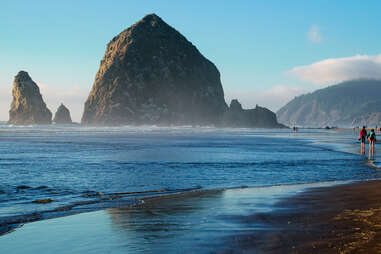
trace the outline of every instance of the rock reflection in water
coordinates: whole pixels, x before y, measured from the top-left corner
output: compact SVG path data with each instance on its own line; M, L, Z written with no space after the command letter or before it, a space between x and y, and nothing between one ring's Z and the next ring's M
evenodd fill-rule
M271 188L237 189L218 191L191 192L179 195L172 195L156 198L147 199L144 204L135 207L112 209L108 210L115 231L122 235L126 244L130 246L144 246L145 250L155 253L178 253L180 247L183 253L210 253L227 248L227 239L237 235L255 231L268 230L265 226L257 221L243 222L239 218L258 212L267 212L271 210L271 206L276 199L264 199L264 196L272 195L277 198L294 191L292 188L272 187Z
M206 191L202 192L193 192L180 195L172 195L156 198L147 199L143 205L133 207L112 209L108 211L111 219L114 224L113 228L124 236L127 244L131 246L143 246L148 251L153 251L156 253L160 251L178 253L176 246L181 247L186 253L203 252L212 249L216 249L219 243L216 237L224 234L225 230L217 216L210 216L213 214L218 215L223 208L223 191Z
M181 194L145 199L145 204L128 208L111 209L103 211L87 213L25 224L22 228L12 233L0 237L1 253L16 253L24 254L26 249L31 253L47 254L54 253L92 253L96 254L111 253L160 253L241 253L242 241L251 240L256 240L256 246L250 245L250 250L256 251L258 240L255 236L262 235L273 228L265 218L279 218L263 215L266 213L280 209L284 212L285 204L280 207L274 206L280 199L297 193L306 188L329 186L330 184L316 183L316 184L281 186L273 186L257 188L233 189L221 191L198 191ZM262 212L262 216L256 216Z

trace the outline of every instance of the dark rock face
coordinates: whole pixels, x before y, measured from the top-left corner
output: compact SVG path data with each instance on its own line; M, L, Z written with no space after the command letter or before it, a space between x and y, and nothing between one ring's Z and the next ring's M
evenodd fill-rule
M12 91L13 99L9 113L9 124L23 125L28 124L51 124L52 114L50 110L47 107L41 96L39 88L36 84L25 71L20 71L15 77Z
M104 125L117 124L173 124L177 125L186 124L206 125L211 124L218 124L227 108L224 98L224 94L220 79L220 74L215 65L203 56L196 47L177 31L154 14L146 16L140 21L118 35L109 42L105 55L102 61L90 94L86 102L82 120L82 124L99 124Z
M231 102L229 109L232 113L237 112L241 112L243 110L242 106L237 99L233 99Z
M236 100L232 100L229 108L224 115L222 121L222 126L233 127L258 128L283 128L287 127L278 123L275 113L265 108L257 106L255 109L250 109L246 110L242 108L241 104Z
M70 112L62 103L57 110L57 111L55 114L55 116L53 121L57 124L72 124L72 120L71 117Z

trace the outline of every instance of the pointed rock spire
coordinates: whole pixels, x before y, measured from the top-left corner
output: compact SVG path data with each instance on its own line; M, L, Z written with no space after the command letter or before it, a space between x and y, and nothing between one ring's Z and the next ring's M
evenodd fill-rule
M39 87L37 85L31 78L28 73L24 71L20 71L15 77L14 80L12 93L13 99L9 113L9 124L23 125L28 124L51 124L52 113L50 111L47 107L40 93Z
M61 104L58 108L53 121L54 122L57 124L72 124L72 121L69 109L62 103Z

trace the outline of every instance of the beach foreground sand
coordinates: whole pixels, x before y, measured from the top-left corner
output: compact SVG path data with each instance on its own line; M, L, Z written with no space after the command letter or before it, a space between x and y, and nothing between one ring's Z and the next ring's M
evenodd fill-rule
M179 253L179 247L182 253L353 253L381 253L381 180L375 180L327 187L323 184L309 185L304 187L296 186L281 186L211 191L190 192L185 194L146 199L144 204L132 207L118 208L29 223L13 232L0 237L0 247L7 253L147 253Z
M264 213L242 218L248 221L255 221L262 222L273 227L272 229L252 234L238 236L230 241L234 247L227 253L234 249L241 253L253 253L259 249L266 253L381 253L381 181L377 180L323 188L315 188L294 197L285 199L275 205L279 208L286 208L273 213Z

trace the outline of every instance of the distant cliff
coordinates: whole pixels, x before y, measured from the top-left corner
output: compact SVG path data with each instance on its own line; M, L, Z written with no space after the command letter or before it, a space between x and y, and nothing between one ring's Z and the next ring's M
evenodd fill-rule
M326 126L341 126L346 127L350 126L371 125L381 125L381 81L375 80L358 80L354 81L348 81L309 93L295 98L277 112L278 120L282 123L290 125L315 126L319 127Z
M39 87L35 83L28 74L26 71L21 71L15 76L14 80L12 93L13 99L9 113L9 124L23 125L28 124L51 124L52 114L46 105L40 93Z

